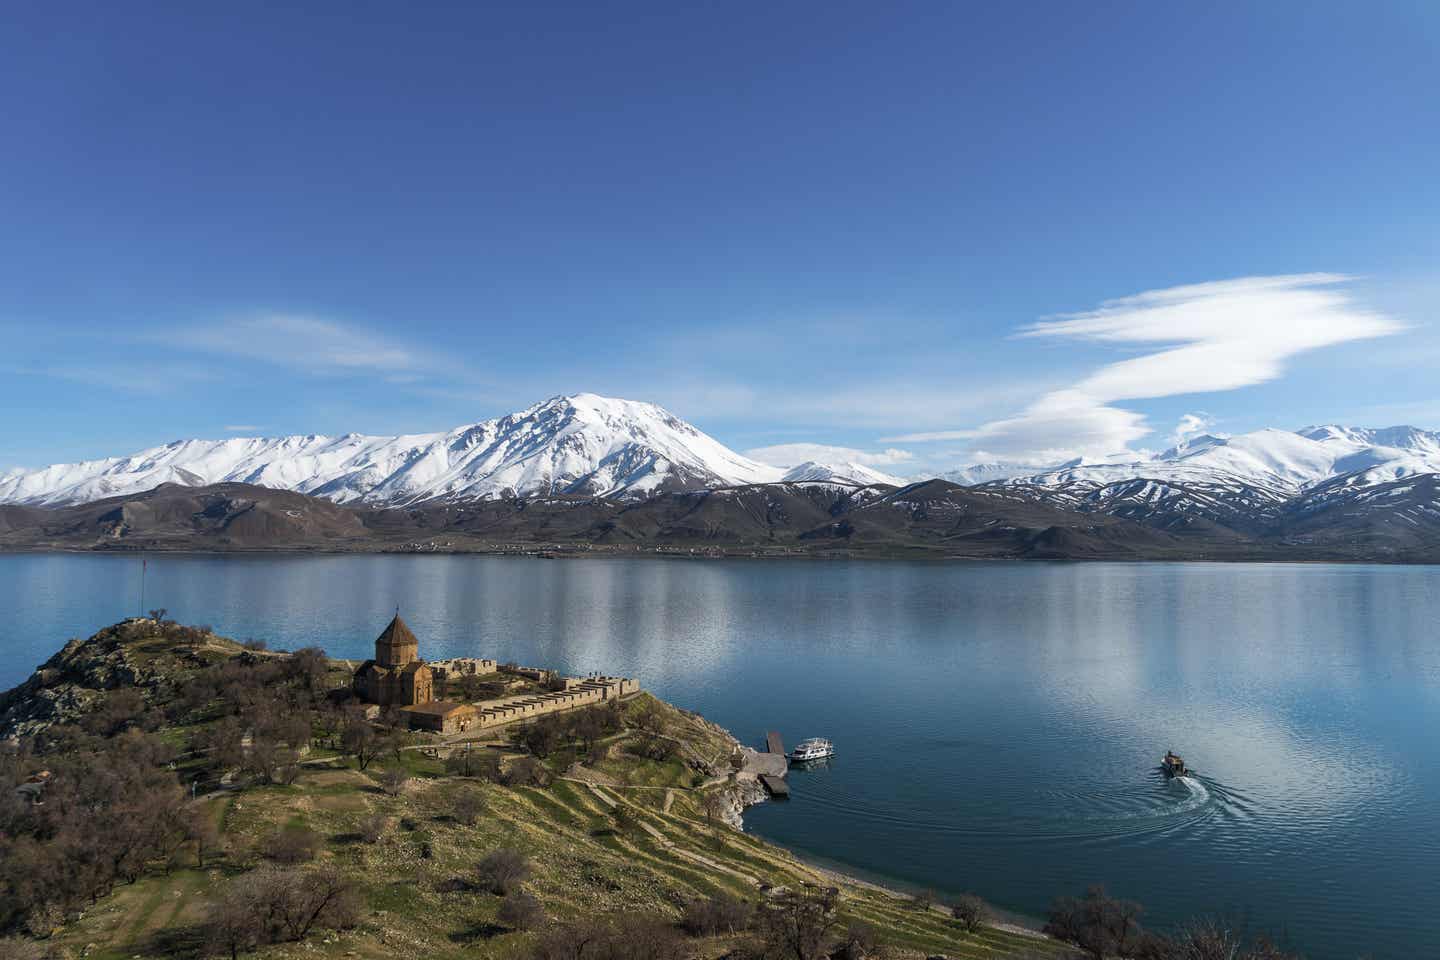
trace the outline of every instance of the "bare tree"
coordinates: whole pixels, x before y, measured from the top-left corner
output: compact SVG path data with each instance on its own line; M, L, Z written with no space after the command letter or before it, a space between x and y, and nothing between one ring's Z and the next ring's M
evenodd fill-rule
M758 924L770 956L786 960L821 960L831 945L834 932L839 924L838 908L839 894L837 888L807 884L772 898L762 905L758 918Z
M549 784L552 778L550 773L543 764L531 757L520 757L511 763L501 777L506 786L545 786Z
M252 883L242 878L231 883L219 899L212 904L205 923L206 938L213 952L228 954L232 960L236 960L239 954L253 949L262 941L263 925L259 900L252 892Z
M967 893L957 898L951 907L951 915L956 920L970 933L976 933L989 918L989 910L985 901L975 894Z
M453 815L456 821L465 825L473 825L484 812L486 808L485 798L479 789L472 786L466 786L457 792L452 802Z
M467 745L452 751L445 759L445 766L448 772L455 776L474 777L495 781L500 780L500 759L493 751L486 749L473 749Z
M725 815L733 806L733 798L728 791L716 790L702 794L701 807L706 819L707 824L714 828L716 820L722 820Z
M315 831L300 825L287 825L275 831L264 842L264 854L278 863L287 864L295 864L313 859L320 845L320 837Z
M477 870L477 879L481 885L498 895L505 895L518 888L530 876L532 869L529 859L521 852L512 848L501 847L493 850L480 861Z
M359 826L359 835L368 843L376 843L384 833L390 819L379 812L362 819Z
M410 778L410 774L402 767L397 766L388 768L382 772L379 779L383 790L389 795L396 796L402 793Z
M498 910L497 918L502 923L516 930L530 930L544 920L544 912L538 900L528 892L522 889L514 889L508 894Z
M854 921L847 927L839 954L842 960L868 960L882 956L885 951L884 945L875 929L868 924L860 921Z
M1057 899L1050 909L1044 932L1060 940L1073 944L1096 960L1103 960L1108 956L1128 956L1142 936L1139 919L1144 910L1137 902L1111 898L1102 886L1090 887L1082 898L1064 897Z
M364 771L375 758L379 752L376 733L371 725L361 717L353 716L348 718L341 734L341 748L346 754L355 756L360 770Z
M725 895L704 899L697 899L687 902L682 914L681 924L687 932L694 936L713 936L738 933L748 927L753 913L753 908L750 904Z

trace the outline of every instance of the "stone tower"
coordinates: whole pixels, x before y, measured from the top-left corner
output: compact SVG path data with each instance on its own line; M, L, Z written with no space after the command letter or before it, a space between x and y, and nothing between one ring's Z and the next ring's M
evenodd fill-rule
M391 668L399 668L418 660L418 640L397 613L394 618L375 641L375 661L378 665Z

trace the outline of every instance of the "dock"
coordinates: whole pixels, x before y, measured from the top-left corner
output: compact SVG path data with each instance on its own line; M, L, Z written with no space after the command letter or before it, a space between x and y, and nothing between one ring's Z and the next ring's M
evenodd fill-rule
M766 734L767 748L768 752L774 754L784 755L785 751L782 738L778 732L771 731Z
M782 777L769 774L761 774L758 778L772 797L776 799L788 799L790 794L788 785Z

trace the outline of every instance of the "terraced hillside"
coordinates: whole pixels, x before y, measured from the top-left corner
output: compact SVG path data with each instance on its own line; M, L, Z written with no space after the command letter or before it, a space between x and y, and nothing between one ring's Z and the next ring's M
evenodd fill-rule
M158 846L120 862L119 872L73 896L7 915L11 933L55 956L106 958L226 955L225 910L252 879L288 875L313 884L332 883L354 901L348 914L324 913L299 936L277 935L231 944L266 957L527 957L552 951L557 938L607 920L658 924L674 957L718 957L753 948L757 934L747 929L700 937L678 932L688 906L709 901L765 907L799 890L837 888L828 951L866 924L891 955L975 958L1058 955L1054 942L990 925L969 933L947 913L862 883L825 873L725 823L734 794L733 739L703 719L643 694L630 698L587 735L589 744L559 738L541 746L524 728L450 740L378 728L371 751L355 750L354 715L325 713L345 670L313 656L253 651L204 631L156 621L131 621L72 644L0 703L6 722L22 719L26 738L5 768L13 782L42 769L52 770L42 807L7 809L0 845L0 899L38 896L24 879L69 868L26 842L25 831L76 854L93 835L54 808L70 799L77 770L105 770L106 757L125 754L163 761L157 778L145 773L145 809L129 809L126 836L153 836ZM310 703L309 749L270 756L272 709L284 701L301 711ZM498 849L526 862L529 874L504 897L489 892L476 864ZM96 837L127 798L92 793ZM542 917L519 923L505 906L532 897ZM231 730L243 730L239 750L223 738Z

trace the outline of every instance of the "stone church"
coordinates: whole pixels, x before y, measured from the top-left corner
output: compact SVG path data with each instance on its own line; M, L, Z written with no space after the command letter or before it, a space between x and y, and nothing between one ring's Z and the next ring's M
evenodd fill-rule
M375 641L375 658L364 662L354 673L353 689L360 698L370 703L386 706L411 706L430 703L434 700L434 677L432 669L418 656L418 640L397 613L395 617Z

